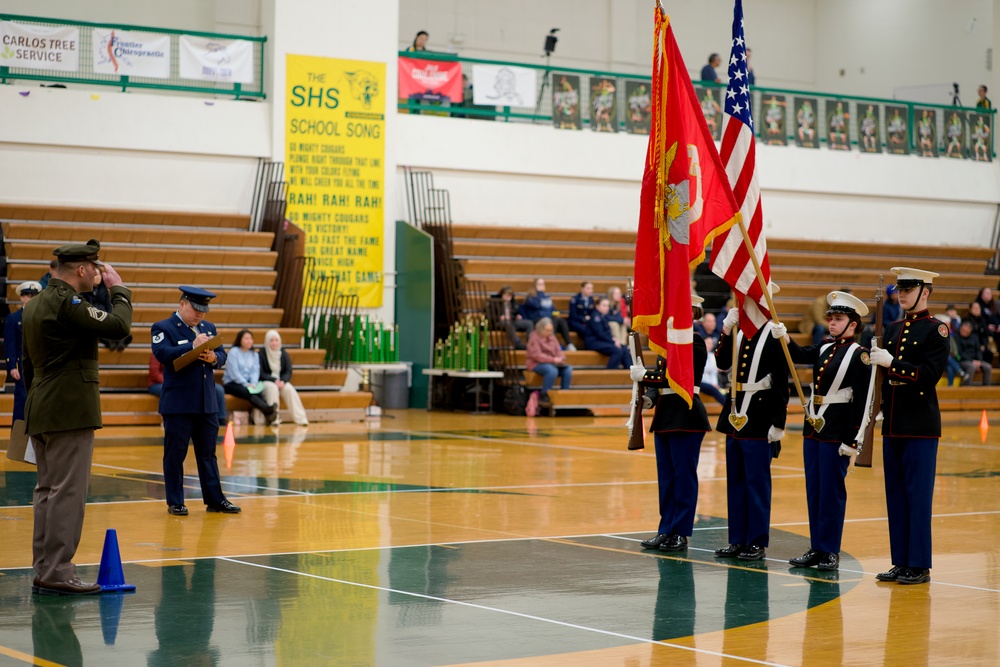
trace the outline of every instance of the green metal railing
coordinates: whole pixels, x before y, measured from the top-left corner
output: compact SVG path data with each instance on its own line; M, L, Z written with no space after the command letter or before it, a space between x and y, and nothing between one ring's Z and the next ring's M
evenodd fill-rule
M80 40L78 45L79 67L76 72L53 70L0 66L0 83L25 80L64 84L78 84L117 87L124 91L132 89L223 95L238 98L266 98L263 85L264 71L264 51L267 38L263 37L158 28L123 24L87 22L8 14L0 14L0 20L34 25L78 27ZM94 72L92 33L93 28L100 28L139 32L170 36L170 77L166 78L123 76ZM181 78L180 73L179 38L183 35L223 40L241 40L253 43L253 51L255 79L252 84L240 83L219 83Z
M827 105L841 104L847 115L846 126L849 147L860 150L858 113L864 114L870 104L876 113L879 152L891 152L886 128L890 120L885 112L887 107L906 108L906 151L920 155L919 120L925 110L934 111L934 139L938 155L945 157L949 144L948 123L954 113L958 113L963 124L962 156L973 158L973 124L982 116L988 132L987 146L992 157L995 111L964 107L789 89L755 87L752 92L754 108L755 133L764 141L767 124L763 112L763 100L773 98L783 100L782 136L785 143L795 144L798 137L795 103L796 99L808 99L814 104L816 145L828 143L825 128ZM590 77L614 79L616 97L614 127L617 131L629 132L626 82L640 82L650 86L650 77L604 71L461 57L450 54L403 51L398 56L428 60L459 62L465 66L479 64L526 68L538 71L533 109L512 109L508 107L479 106L472 103L470 89L466 87L466 98L462 104L399 100L398 107L402 112L510 122L552 123L552 88L554 76L565 74L579 77L579 104L582 127L590 127L591 94ZM726 85L704 82L694 82L700 98L704 98L706 91L711 91L718 106L718 128L721 129L721 109Z

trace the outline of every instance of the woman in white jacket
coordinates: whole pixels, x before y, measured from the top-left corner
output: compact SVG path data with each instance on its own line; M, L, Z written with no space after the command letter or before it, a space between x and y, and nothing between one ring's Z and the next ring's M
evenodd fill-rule
M301 400L295 388L291 383L292 367L290 357L283 347L279 332L275 330L268 330L265 335L265 344L260 350L260 376L262 380L273 382L278 389L281 399L286 409L290 411L293 420L297 425L305 426L309 423Z

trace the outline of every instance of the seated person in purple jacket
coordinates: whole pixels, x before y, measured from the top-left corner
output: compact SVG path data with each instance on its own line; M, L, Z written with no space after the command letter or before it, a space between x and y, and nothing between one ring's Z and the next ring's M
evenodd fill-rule
M596 351L609 357L607 368L612 369L631 367L632 362L628 349L613 337L607 318L610 306L609 301L606 297L600 297L597 301L586 331L584 337L585 349Z

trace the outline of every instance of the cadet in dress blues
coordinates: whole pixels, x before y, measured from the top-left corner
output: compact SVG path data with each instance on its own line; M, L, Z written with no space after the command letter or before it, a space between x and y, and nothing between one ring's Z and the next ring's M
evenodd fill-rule
M893 267L900 302L905 312L903 320L886 325L881 347L872 345L871 362L885 368L882 381L882 423L884 472L892 568L877 575L877 580L907 584L920 584L930 580L931 556L931 518L938 443L941 433L941 422L936 390L950 352L949 327L928 314L927 303L937 273L906 267Z
M27 391L24 383L22 361L23 333L23 308L31 299L42 291L40 283L33 281L22 282L15 290L22 304L22 308L7 317L4 326L4 342L6 369L9 377L14 380L14 399L12 421L24 420L24 409L27 397Z
M219 427L217 395L213 370L225 366L226 356L222 343L213 350L207 348L197 360L178 371L173 368L173 361L217 334L215 325L203 319L215 294L196 287L180 286L181 295L178 311L169 318L151 325L153 355L164 365L164 377L159 409L165 425L163 464L168 514L183 516L189 514L183 496L183 463L186 457L189 442L193 442L203 498L208 512L239 513L241 509L227 500L221 489L221 481L215 452Z
M871 370L868 350L858 345L856 340L862 320L870 310L861 300L846 292L834 291L827 295L829 332L834 339L803 348L787 337L784 324L772 325L772 337L785 337L793 362L813 364L813 378L809 409L803 429L803 451L810 532L810 549L801 556L790 559L789 563L796 567L817 567L822 570L836 570L839 566L839 554L842 540L847 498L845 479L858 453L856 440L865 410Z

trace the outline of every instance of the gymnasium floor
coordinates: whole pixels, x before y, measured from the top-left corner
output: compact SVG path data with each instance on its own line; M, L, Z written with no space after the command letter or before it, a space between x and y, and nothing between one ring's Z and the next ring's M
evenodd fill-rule
M0 665L509 665L996 665L1000 659L1000 428L981 441L977 415L960 415L942 438L935 501L935 565L930 586L877 584L873 574L890 567L880 453L872 470L856 470L849 478L848 520L840 573L789 568L785 561L808 548L800 431L791 431L775 463L771 545L767 560L748 564L716 560L710 552L726 542L725 469L721 437L710 433L701 451L699 517L689 551L675 556L644 553L638 544L658 524L652 443L643 452L626 452L623 419L521 418L414 412L400 411L368 424L317 424L307 428L243 428L231 470L223 468L226 493L245 510L238 516L204 514L195 477L189 478L189 518L167 516L162 495L160 428L110 428L99 432L83 540L77 558L84 580L95 581L106 528L117 529L126 577L137 592L86 598L50 598L30 595L31 467L0 459Z

